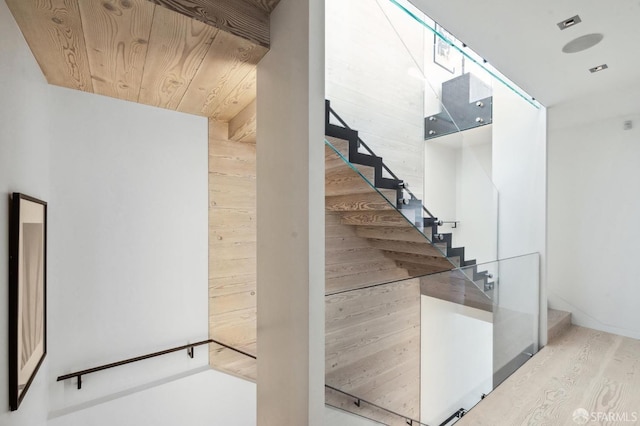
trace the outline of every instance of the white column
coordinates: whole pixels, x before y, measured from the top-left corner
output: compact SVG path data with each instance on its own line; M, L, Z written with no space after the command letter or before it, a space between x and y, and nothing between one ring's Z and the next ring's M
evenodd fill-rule
M257 339L258 353L257 414L259 426L323 426L324 396L324 84L324 0L282 0L271 15L271 49L258 66L257 129L257 274L258 285L257 304L258 332Z

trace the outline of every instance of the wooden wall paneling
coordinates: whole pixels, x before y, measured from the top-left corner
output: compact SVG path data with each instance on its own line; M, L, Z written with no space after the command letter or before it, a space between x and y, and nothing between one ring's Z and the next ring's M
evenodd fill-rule
M256 360L214 343L211 343L209 349L209 353L210 359L215 367L217 369L236 376L253 381L257 381L257 365Z
M202 63L218 30L213 27L162 7L155 10L139 98L140 103L156 106L173 110L177 109L189 85Z
M327 294L358 288L369 285L392 281L400 280L408 277L407 272L396 265L392 260L385 257L382 251L372 247L366 238L362 238L357 235L354 227L342 224L340 213L327 211L325 217L325 262L326 290Z
M256 100L251 101L245 108L229 121L229 139L240 142L247 142L256 143L256 118L257 114L256 105Z
M358 290L326 297L326 380L327 384L412 418L419 419L420 371L420 298L419 280L411 279L403 282ZM359 408L352 404L342 404L340 396L332 395L330 400L337 403L348 411L364 414L361 410L367 410L366 406ZM386 421L374 410L368 414L374 419Z
M256 351L256 202L256 145L228 140L228 124L209 119L209 313L211 338L255 355ZM210 363L212 367L255 380L255 360L248 360L227 350L215 350L210 350Z
M234 36L223 31L219 31L214 39L210 48L195 76L189 86L179 106L180 111L198 115L211 116L215 111L221 118L225 111L218 109L223 103L245 80L250 73L255 71L256 65L268 50L264 47L253 44L239 37ZM255 89L252 97L246 97L246 103L237 110L236 114L255 98Z
M54 0L37 2L21 0L5 0L20 28L47 80L51 84L89 92L93 91L81 18L77 0Z
M236 116L247 106L256 99L257 93L257 71L254 66L243 79L216 107L210 115L214 119L227 122Z
M149 0L153 3L220 29L258 45L268 48L270 44L269 13L256 5L242 0Z
M100 1L79 1L80 12L85 30L84 34L94 90L94 93L137 102L144 69L155 6L146 0L129 0L125 1L109 0Z

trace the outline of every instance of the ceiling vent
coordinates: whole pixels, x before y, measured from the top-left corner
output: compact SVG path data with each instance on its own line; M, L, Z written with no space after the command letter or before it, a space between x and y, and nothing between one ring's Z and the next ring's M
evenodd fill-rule
M578 16L580 15L576 15L572 17L560 22L557 24L561 31L571 27L576 25L582 22L580 17Z
M608 69L608 65L607 64L603 64L589 69L590 72L593 73L594 73Z

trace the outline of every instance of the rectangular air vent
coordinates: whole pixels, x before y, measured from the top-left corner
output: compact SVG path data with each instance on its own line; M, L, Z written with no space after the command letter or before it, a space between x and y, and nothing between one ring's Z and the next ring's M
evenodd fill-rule
M608 66L607 64L603 64L589 69L590 72L593 73L595 73L604 70L608 68Z
M560 22L557 24L560 29L560 30L564 30L568 28L576 25L582 22L580 17L578 16L580 15L576 15L572 17Z

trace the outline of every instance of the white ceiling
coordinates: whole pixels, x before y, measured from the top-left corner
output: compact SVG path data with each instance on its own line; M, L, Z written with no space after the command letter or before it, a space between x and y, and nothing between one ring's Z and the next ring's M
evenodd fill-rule
M610 91L637 90L640 86L640 0L537 0L533 1L483 0L411 0L412 3L477 52L508 77L543 104L548 107L587 96L591 93ZM602 33L605 39L593 48L573 54L562 53L562 47L568 42L578 37L590 33ZM577 14L581 16L582 22L561 32L556 24ZM604 63L610 68L593 75L588 69Z

